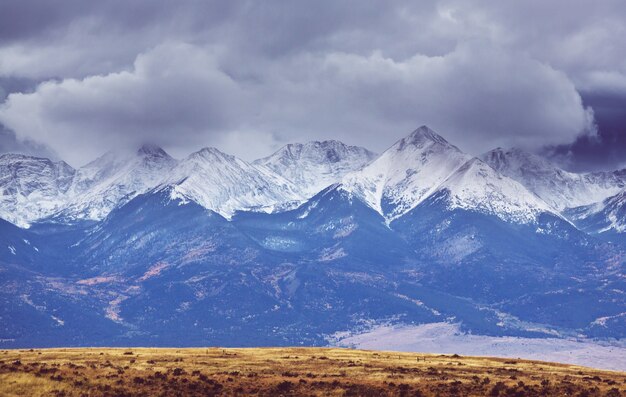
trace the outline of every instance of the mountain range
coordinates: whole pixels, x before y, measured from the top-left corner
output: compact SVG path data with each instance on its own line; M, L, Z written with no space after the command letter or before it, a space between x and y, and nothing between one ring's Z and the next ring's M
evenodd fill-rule
M417 324L444 321L460 323L465 331L490 335L621 337L626 336L626 170L590 173L569 173L542 157L516 149L495 149L478 157L467 154L424 125L378 155L363 148L330 141L286 145L271 156L249 162L207 147L178 161L155 145L144 145L135 151L110 152L77 170L62 162L15 154L0 155L0 346L107 345L322 345L336 332L353 331L381 323Z

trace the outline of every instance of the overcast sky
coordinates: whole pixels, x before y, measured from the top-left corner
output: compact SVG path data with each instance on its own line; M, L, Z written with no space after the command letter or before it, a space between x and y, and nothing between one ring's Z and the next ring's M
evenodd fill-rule
M452 0L390 1L294 1L168 1L1 0L0 13L0 151L22 151L57 156L78 167L108 149L153 142L180 158L204 146L213 146L248 160L267 155L287 142L334 139L380 151L424 123L461 148L475 155L498 146L518 146L554 157L571 169L586 170L626 167L626 4L623 0L483 1Z

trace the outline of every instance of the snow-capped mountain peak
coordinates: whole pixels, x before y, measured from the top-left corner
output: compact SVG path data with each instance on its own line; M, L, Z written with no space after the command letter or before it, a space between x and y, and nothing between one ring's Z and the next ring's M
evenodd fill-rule
M389 222L399 218L438 192L447 192L449 208L473 209L515 222L529 222L540 212L565 213L566 208L594 205L593 212L601 211L607 199L626 189L626 172L607 172L580 174L564 171L546 159L519 149L496 149L483 155L481 160L468 155L426 126L421 126L397 142L379 156L361 147L352 146L333 140L288 144L269 156L250 163L212 147L203 148L179 162L156 145L146 144L134 150L110 151L76 171L63 162L20 155L0 155L0 217L23 226L51 215L57 220L102 219L113 209L124 204L136 196L156 188L167 188L172 197L193 201L228 218L238 210L277 211L302 203L327 187L335 184L380 213Z
M548 160L540 156L526 152L518 148L505 149L497 148L480 156L483 160L498 172L517 181L555 208L559 210L586 205L601 201L621 191L626 185L626 179L623 174L616 172L575 173L563 170Z
M4 219L23 227L27 227L30 222L53 213L63 205L65 193L69 188L75 173L74 169L66 163L62 161L55 162L48 159L18 154L2 154L0 158L0 218Z
M364 148L356 146L351 146L335 140L328 140L324 141L313 141L306 143L296 143L285 145L272 155L255 161L255 165L265 167L291 181L297 188L302 197L311 197L327 187L340 181L344 175L362 168L376 157L374 153Z
M401 217L429 198L439 193L446 193L448 209L460 208L497 216L505 221L528 223L536 220L538 214L547 212L552 213L556 212L546 203L519 183L499 173L484 162L463 152L428 127L422 126L398 141L374 161L362 170L348 175L344 178L342 188L354 194L380 213L390 222Z
M399 140L396 144L398 150L402 150L408 145L414 145L419 146L424 144L433 143L441 145L446 145L453 146L444 138L426 125L422 125L415 130L407 136Z
M216 148L212 147L204 147L198 151L191 154L187 160L200 162L209 161L235 162L241 161L242 163L243 161L232 155L223 152Z
M254 209L266 211L270 211L286 203L295 202L300 202L302 199L291 182L264 167L256 166L234 156L226 154L214 148L204 148L197 152L193 153L179 163L163 183L161 188L168 188L173 199L191 200L206 208L214 211L227 218L231 217L238 210Z
M143 156L147 158L172 158L162 148L157 145L152 144L148 143L144 143L137 151L138 156Z
M176 165L177 161L159 147L154 145L143 145L134 152L125 150L108 152L78 170L68 192L68 201L64 208L56 215L61 218L98 220L103 218L116 206L123 204L139 194L143 193L157 186L167 175L172 168Z
M436 190L438 186L454 172L471 158L426 126L422 126L398 141L375 160L361 170L347 175L343 180L343 189L350 191L384 216L390 221L406 213L416 206Z
M497 216L503 220L516 223L529 223L535 221L540 213L551 213L556 215L556 211L534 194L527 190L524 186L512 179L500 174L484 162L477 158L472 158L464 164L440 186L438 190L445 190L449 192L449 207L475 211Z

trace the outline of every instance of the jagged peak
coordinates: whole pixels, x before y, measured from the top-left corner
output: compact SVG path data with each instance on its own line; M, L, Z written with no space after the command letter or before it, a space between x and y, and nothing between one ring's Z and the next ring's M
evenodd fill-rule
M513 146L508 148L498 147L484 153L483 156L492 155L512 156L513 155L519 157L536 157L540 158L540 156L518 147Z
M5 153L0 155L0 163L9 164L11 163L28 162L45 163L51 165L63 168L74 173L75 169L63 160L53 160L48 158L18 153Z
M472 157L460 166L460 167L448 178L452 180L456 178L461 178L469 176L477 176L483 178L499 178L504 177L499 172L478 157Z
M141 156L171 158L171 156L163 149L159 146L155 144L149 143L144 143L138 148L136 153Z
M541 170L553 172L565 172L553 162L546 158L518 147L513 147L506 149L499 147L480 155L480 158L496 170L501 170L507 167L511 167L528 170L532 169L537 170Z
M232 161L236 161L237 159L235 156L225 153L214 147L204 147L198 151L193 153L189 156L189 159L196 159L213 160Z
M363 154L369 158L373 158L375 154L367 149L359 146L349 145L337 140L324 140L322 141L314 140L303 143L290 143L283 146L270 156L256 160L255 163L262 163L276 157L300 158L304 155L316 155L321 154L325 155L327 159L333 162L341 161L344 153L348 154L353 153Z
M0 160L9 161L19 161L28 160L39 161L54 162L48 158L30 155L19 153L2 153L4 154L0 154Z
M448 146L457 150L459 149L451 144L444 138L426 125L422 125L407 136L401 139L391 147L397 150L403 150L409 146L422 146L426 144L436 144L444 146Z

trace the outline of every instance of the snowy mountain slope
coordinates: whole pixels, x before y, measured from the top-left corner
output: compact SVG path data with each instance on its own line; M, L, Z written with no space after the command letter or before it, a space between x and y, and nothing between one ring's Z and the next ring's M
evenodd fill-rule
M214 211L229 219L238 210L247 210L254 209L267 212L271 212L284 205L304 200L296 187L288 180L274 173L265 167L253 165L231 155L226 154L214 148L204 148L179 163L160 187L171 187L171 197L194 201L204 207Z
M66 193L69 188L75 173L74 169L64 162L54 162L48 159L16 154L5 154L0 156L0 217L22 227L27 227L29 222L50 214L57 210L64 202Z
M607 198L616 194L626 187L626 173L622 171L585 173L574 173L565 171L546 159L536 155L514 148L507 150L498 148L482 155L480 158L500 173L519 182L553 207L559 210L586 205L602 201Z
M592 233L603 233L607 232L622 233L626 233L626 188L619 193L600 202L567 210L566 215L572 219L575 224L583 230Z
M342 188L354 194L380 213L390 222L402 216L433 195L444 190L452 193L447 196L449 209L460 208L495 215L506 221L527 223L535 220L538 214L545 212L556 212L548 205L516 181L500 174L482 161L464 153L426 126L422 126L387 150L377 159L360 171L349 174L344 178Z
M389 220L397 218L409 211L435 191L439 185L469 160L471 156L464 153L426 126L422 126L414 131L408 136L400 140L388 149L374 161L359 171L346 175L342 182L344 189L354 194Z
M78 170L68 191L68 199L63 209L54 216L58 218L73 220L79 219L98 220L102 219L114 208L145 192L159 184L175 166L177 161L171 157L161 148L151 145L144 145L135 152L109 152Z
M62 188L82 215L110 213L96 222L35 223L27 230L0 220L0 310L9 327L0 345L16 347L31 345L127 345L321 344L325 335L365 325L400 320L409 323L424 323L455 318L467 332L495 335L538 336L556 330L566 335L595 335L624 338L624 312L623 247L586 234L556 214L550 206L519 183L453 146L425 126L398 142L376 160L307 200L295 184L263 165L249 163L207 147L177 163L156 147L144 147L137 153L105 156L78 171ZM306 201L295 209L280 212L288 203ZM307 156L300 156L298 162L316 162ZM271 213L236 212L249 209ZM614 207L608 200L601 209Z
M314 141L303 144L297 143L286 145L270 156L254 161L253 164L264 166L294 183L304 197L312 197L327 187L340 181L347 173L359 170L375 158L376 154L362 147L350 146L335 140L321 141Z
M556 211L538 197L514 180L500 174L478 158L473 158L464 164L439 186L438 191L447 190L450 194L448 199L450 209L459 208L494 215L505 221L516 223L530 223L536 220L541 213L555 213Z

